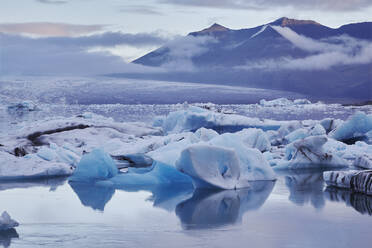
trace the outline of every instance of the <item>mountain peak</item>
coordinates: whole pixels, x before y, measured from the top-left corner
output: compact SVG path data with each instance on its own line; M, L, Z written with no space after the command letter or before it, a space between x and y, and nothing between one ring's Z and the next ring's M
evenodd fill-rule
M200 30L201 33L214 32L228 31L231 30L217 23L214 23L214 24L207 28L202 30L201 32Z
M291 19L286 17L282 17L271 23L269 24L274 25L276 25L284 27L288 26L301 25L306 25L310 24L315 25L320 25L320 24L312 20L303 20Z

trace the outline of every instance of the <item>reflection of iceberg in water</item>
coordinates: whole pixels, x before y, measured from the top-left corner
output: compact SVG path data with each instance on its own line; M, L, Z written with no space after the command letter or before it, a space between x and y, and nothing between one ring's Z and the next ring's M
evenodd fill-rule
M350 206L360 213L364 215L365 214L372 216L372 196L364 195L366 194L354 193L350 191L350 190L332 187L327 187L325 191L324 192L325 196L331 201L340 202L345 202L346 206Z
M174 210L178 203L183 201L191 197L193 192L193 188L186 185L174 186L130 186L130 185L116 188L109 186L99 184L89 183L85 183L69 182L70 186L77 195L84 206L90 207L95 210L104 211L105 205L110 201L116 190L122 190L127 192L131 192L146 191L152 193L152 196L148 199L153 202L154 207L158 207L166 210L170 212Z
M296 204L301 206L306 204L310 202L312 206L318 209L325 207L325 201L323 193L324 181L322 176L322 172L316 171L312 171L302 172L298 172L294 172L289 175L285 176L285 182L290 192L289 200Z
M225 190L221 191L201 189L196 190L191 198L177 205L176 212L177 215L180 219L184 229L191 229L214 228L221 226L234 224L241 221L243 216L246 211L253 210L260 208L269 196L275 183L274 181L251 182L252 188L233 190Z
M67 179L66 177L55 177L57 178L39 179L26 179L20 180L2 181L0 184L0 191L14 189L21 188L42 187L50 187L50 191L55 191L57 188L65 183Z
M105 206L111 199L115 191L115 189L111 187L107 186L103 186L94 184L84 183L69 182L70 186L80 199L81 203L85 206L91 207L92 209L97 210L103 211Z
M0 245L2 245L4 247L10 247L11 243L11 239L14 238L19 238L17 231L13 228L11 229L0 231Z
M178 203L179 203L191 197L194 189L191 185L187 184L181 184L179 185L168 185L158 186L154 185L140 186L127 186L118 188L116 189L131 192L146 191L151 193L152 195L148 200L153 202L153 206L156 207L161 208L170 212L174 211Z

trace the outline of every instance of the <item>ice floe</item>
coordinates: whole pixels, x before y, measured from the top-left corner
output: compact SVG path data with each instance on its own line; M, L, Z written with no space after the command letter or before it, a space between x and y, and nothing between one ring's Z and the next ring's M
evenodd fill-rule
M5 210L0 217L0 231L5 230L11 229L16 227L19 226L19 223L11 218L9 214L8 214Z
M112 158L106 153L100 149L96 149L91 152L83 156L80 161L75 170L73 175L70 177L70 181L78 181L89 182L99 180L104 180L112 178L118 174L118 169Z
M259 104L265 107L270 107L283 106L300 105L307 104L311 104L311 102L309 100L305 99L297 99L293 101L286 98L276 98L278 99L270 100L268 101L264 99L260 100Z
M39 178L46 177L67 176L73 173L74 169L71 165L64 163L56 162L52 162L42 159L35 155L31 155L23 157L16 157L6 152L0 151L0 179L9 179L16 179Z
M368 195L372 195L372 171L370 170L361 171L355 170L350 170L348 171L327 171L323 173L323 177L328 186L332 186L349 189L354 192L363 193Z
M343 123L338 126L333 131L329 133L329 136L337 140L343 141L347 143L352 143L356 140L365 138L367 133L372 130L372 115L366 115L366 114L362 112L358 112L353 115L347 120Z
M315 168L340 167L348 167L348 162L334 154L328 153L323 147L329 139L325 136L321 135L319 136L313 136L302 139L290 144L286 148L286 156L289 161L286 161L276 167L276 169L285 169L283 168L292 169Z
M239 187L240 171L240 167L238 158L235 152L231 149L206 145L193 145L183 150L180 157L176 163L176 168L180 171L190 176L193 180L195 188L210 188L233 189ZM248 187L250 183L246 182L244 186Z
M22 102L13 104L8 106L8 111L10 112L27 111L34 111L39 110L39 109L35 103L31 101L24 101Z
M202 127L213 129L219 132L224 132L233 130L236 131L240 130L244 128L253 127L260 128L264 130L278 129L280 126L280 122L276 121L268 120L261 120L257 118L252 118L234 114L226 114L215 112L209 110L194 106L188 106L183 110L175 111L168 114L168 116L164 119L162 123L163 131L166 133L174 133L186 131L194 131Z

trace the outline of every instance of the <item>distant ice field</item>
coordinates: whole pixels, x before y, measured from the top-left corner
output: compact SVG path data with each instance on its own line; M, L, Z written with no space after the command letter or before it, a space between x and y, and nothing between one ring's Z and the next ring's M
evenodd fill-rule
M11 101L15 99L27 99L45 103L55 103L59 102L86 104L167 104L186 102L211 102L221 104L240 104L255 103L262 99L272 99L280 97L284 97L293 99L305 97L301 94L275 90L268 90L253 88L207 84L171 82L129 79L102 77L89 78L63 77L3 77L0 81L0 92L1 100Z

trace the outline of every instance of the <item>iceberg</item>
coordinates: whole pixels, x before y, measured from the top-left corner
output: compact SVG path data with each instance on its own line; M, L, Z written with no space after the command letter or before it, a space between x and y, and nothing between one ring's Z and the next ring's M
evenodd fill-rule
M308 137L304 139L296 141L286 146L286 158L290 161L286 161L280 164L275 167L277 169L293 169L316 168L341 167L348 167L348 162L334 154L329 153L324 149L324 145L328 140L327 136L322 135L314 136Z
M219 135L217 132L211 129L207 129L207 128L202 127L195 131L194 135L201 141L208 141Z
M239 160L240 168L240 182L262 180L275 180L276 178L275 174L273 170L270 165L261 152L257 149L251 148L244 144L238 134L225 133L216 137L207 143L208 144L234 150Z
M48 161L53 161L57 162L66 163L70 165L76 166L80 159L80 156L70 150L63 147L59 147L59 146L53 143L52 143L48 146L50 147L45 146L41 147L36 154L41 158Z
M265 130L275 130L279 128L281 123L279 121L267 120L260 120L257 118L251 118L234 114L227 114L215 112L195 106L189 106L185 109L172 112L164 119L162 126L164 132L168 134L171 133L178 133L188 131L195 131L202 127L212 129L220 133L229 132L233 132L241 130L245 128L254 127Z
M40 158L35 155L27 155L24 157L16 157L11 154L4 152L0 152L0 179L6 180L17 179L42 178L46 177L67 176L71 175L75 169L72 166L65 163L54 162L50 162Z
M11 112L28 111L34 111L39 110L37 106L34 102L30 101L25 101L11 105L8 106L8 111Z
M304 105L311 104L311 102L309 100L305 99L297 99L293 100L293 101L286 98L276 98L278 99L268 100L263 99L259 101L259 104L264 107L276 107L278 106L283 107L295 105Z
M354 161L352 165L355 167L357 167L367 169L372 169L372 159L368 154L364 154L357 157Z
M118 174L118 170L112 158L106 153L101 149L94 149L91 153L87 154L82 157L73 174L69 179L71 181L77 181L86 182L100 180L110 179Z
M236 133L236 136L240 138L243 143L247 146L251 148L255 148L262 152L269 151L271 147L271 144L268 137L266 133L260 129L253 128L249 128L247 129L243 129L243 130Z
M260 100L259 104L262 106L267 107L285 106L288 106L293 105L293 102L290 100L286 98L276 98L278 99L270 100L268 101L264 99Z
M19 226L19 223L11 218L9 214L8 214L5 210L0 217L0 231L8 230L16 227Z
M299 128L301 129L297 129L294 131L285 136L284 139L288 142L286 143L291 143L297 140L302 139L303 139L309 136L308 134L308 130L304 128Z
M323 173L323 177L327 185L336 187L349 189L354 192L363 193L368 195L372 195L372 170L357 171L359 170L351 170L349 171L327 171Z
M74 182L97 183L103 186L110 186L115 188L129 186L151 186L165 184L187 184L191 185L191 179L186 175L180 172L174 167L155 161L150 168L129 168L128 173L119 173L117 166L111 156L101 149L95 149L90 153L83 156L74 173L69 179L70 182Z
M174 185L175 187L179 187L183 184L183 187L188 186L192 187L192 183L191 178L187 175L178 171L175 167L167 165L163 163L155 161L151 170L145 173L141 172L137 173L136 170L131 170L127 173L121 173L116 176L109 179L108 183L113 185L113 187L118 188L137 186L144 186L151 187L149 186L170 185Z
M180 171L190 176L193 180L194 188L211 188L234 189L239 187L240 170L239 161L236 154L233 150L224 148L206 145L201 145L197 144L189 147L182 151L180 158L176 161L176 168ZM247 182L246 187L250 186Z
M340 141L342 141L346 143L355 143L357 140L365 138L367 133L372 130L372 115L366 115L365 113L361 112L357 112L342 124L332 131L329 134L330 137Z
M320 121L320 126L321 124L324 129L325 129L327 134L333 130L341 124L343 123L343 121L338 119L326 118Z

